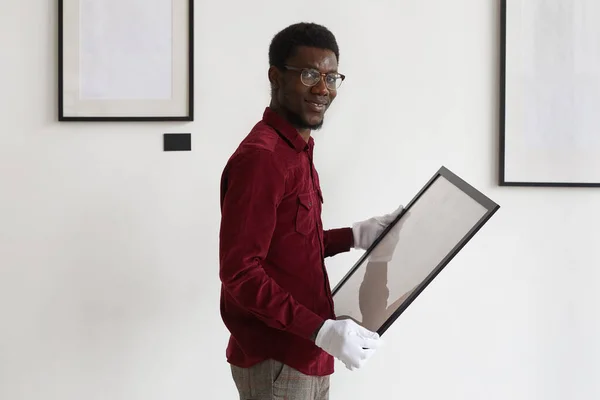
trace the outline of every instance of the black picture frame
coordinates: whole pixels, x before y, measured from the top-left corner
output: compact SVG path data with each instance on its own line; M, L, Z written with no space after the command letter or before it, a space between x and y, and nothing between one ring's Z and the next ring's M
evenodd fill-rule
M442 166L405 207L402 211L394 220L380 235L339 282L332 291L333 299L336 304L336 297L349 281L359 270L368 268L368 260L373 251L387 236L397 224L402 223L403 217L408 214L430 189L439 178L444 178L452 185L484 208L485 212L452 247L435 266L431 267L427 276L420 281L390 314L385 312L390 315L379 327L366 327L369 329L376 330L379 335L383 335L389 328L435 278L451 261L498 210L500 206L495 202L444 166ZM386 287L377 289L365 294L367 296L378 294ZM348 318L357 319L344 315L337 315L339 319ZM352 296L355 300L361 295L353 292ZM376 266L377 269L383 266ZM356 321L361 325L361 321Z
M524 4L531 6L532 0L500 0L499 83L499 136L498 185L508 187L591 188L600 187L600 162L594 161L584 163L580 160L594 160L594 154L600 153L600 145L590 151L581 151L582 146L568 144L559 151L560 145L552 143L551 134L544 144L533 146L528 154L519 146L518 153L523 155L515 156L517 147L509 144L514 140L527 134L524 129L517 128L518 124L513 125L509 116L519 113L526 113L535 111L518 105L510 93L510 88L518 87L523 84L517 80L512 84L513 74L509 72L519 68L515 65L517 56L510 58L510 54L529 53L528 50L517 47L534 40L528 30L525 35L523 27L533 24L552 23L544 19L548 17L545 13L536 13L535 18L519 23L510 18L511 12ZM568 77L549 80L549 82L568 81ZM555 48L546 42L544 48ZM545 146L551 147L553 150L545 150ZM563 157L556 157L557 153L562 153ZM574 135L583 134L575 131ZM546 35L551 38L556 35ZM569 45L577 42L571 41ZM553 64L549 61L546 65ZM508 39L514 36L514 40Z
M72 53L77 46L67 46L65 39L73 40L71 34L79 24L77 12L66 12L70 7L78 7L78 0L58 0L58 97L57 117L59 121L100 121L115 122L130 121L134 122L153 121L159 122L178 121L194 121L194 0L173 0L175 4L185 8L185 17L173 21L173 27L181 30L173 39L180 51L174 55L179 70L185 68L185 73L175 72L175 67L171 72L179 78L178 82L186 81L172 90L178 92L170 104L167 100L158 101L139 99L128 99L126 104L131 105L137 111L128 112L118 100L114 100L106 99L86 103L81 109L73 110L77 108L72 104L84 104L75 93L73 82L77 80L72 72L73 66L71 66L71 73L67 72L67 58L71 60L75 58ZM123 5L128 0L123 0Z

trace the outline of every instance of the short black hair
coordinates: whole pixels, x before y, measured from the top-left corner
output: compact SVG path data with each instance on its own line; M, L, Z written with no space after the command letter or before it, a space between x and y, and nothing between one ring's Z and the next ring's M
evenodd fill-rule
M339 63L339 48L335 37L329 29L316 23L301 22L289 26L277 33L272 40L269 49L269 64L282 69L289 58L294 56L296 49L301 46L312 47L330 50L334 53Z

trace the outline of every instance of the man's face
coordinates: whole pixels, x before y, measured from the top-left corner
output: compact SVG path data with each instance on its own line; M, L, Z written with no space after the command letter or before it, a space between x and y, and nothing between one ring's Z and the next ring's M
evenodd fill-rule
M325 76L321 77L316 85L310 87L302 82L302 69L309 68L324 73L337 72L338 65L335 54L329 50L307 47L299 47L294 55L287 60L286 66L293 69L281 70L272 69L271 81L276 80L277 84L274 95L276 96L279 108L284 112L288 120L299 130L316 130L322 126L325 113L337 94L337 90L328 88L325 83Z

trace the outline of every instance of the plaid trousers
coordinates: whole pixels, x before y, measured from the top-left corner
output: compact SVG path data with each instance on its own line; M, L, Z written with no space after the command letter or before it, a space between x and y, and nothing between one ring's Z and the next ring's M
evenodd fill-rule
M242 368L231 365L232 375L238 391L240 400L329 400L329 376L308 376L280 362L273 360L267 360L248 368Z

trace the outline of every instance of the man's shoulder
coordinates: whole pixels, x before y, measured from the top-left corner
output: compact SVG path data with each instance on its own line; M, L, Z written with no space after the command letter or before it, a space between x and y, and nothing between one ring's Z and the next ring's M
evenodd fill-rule
M263 150L269 152L275 152L281 139L279 135L275 129L267 124L263 121L259 121L241 142L238 151L249 150L247 151L258 150Z
M276 130L263 121L259 121L242 140L227 162L227 167L237 166L250 167L260 164L269 164L273 166L279 165L283 162L280 143L281 139Z

